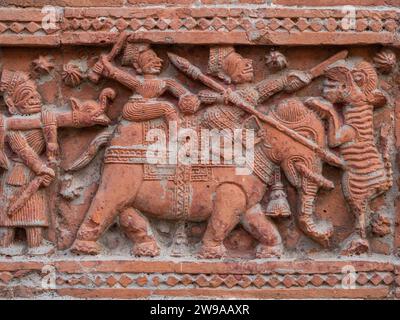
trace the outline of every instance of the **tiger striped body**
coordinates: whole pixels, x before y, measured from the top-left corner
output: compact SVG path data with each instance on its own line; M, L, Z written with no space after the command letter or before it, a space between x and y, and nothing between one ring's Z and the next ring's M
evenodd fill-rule
M347 106L343 113L345 124L352 127L356 133L353 140L344 144L340 148L341 154L347 165L347 172L344 176L343 186L345 195L356 208L362 210L367 204L368 200L377 196L383 191L382 186L386 185L388 181L388 177L384 162L378 150L374 139L373 124L373 106L369 104L363 103L364 104Z

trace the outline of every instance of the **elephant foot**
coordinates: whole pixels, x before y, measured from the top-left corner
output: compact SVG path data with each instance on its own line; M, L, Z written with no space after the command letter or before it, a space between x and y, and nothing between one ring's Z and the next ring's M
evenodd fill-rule
M283 249L282 250L282 245L268 246L264 244L260 244L257 246L256 253L256 258L260 259L267 258L271 258L278 257L278 258L282 255Z
M135 256L141 256L154 257L159 255L160 251L159 247L155 241L150 241L148 242L136 243L132 249L131 254Z
M304 217L299 217L298 223L303 232L310 237L319 244L324 247L328 247L330 244L330 239L333 234L333 230L332 226L326 223L323 225L318 225L318 227L314 221L313 221L311 217L307 216L302 216Z
M79 240L75 240L75 241L71 249L71 252L78 254L91 255L95 255L99 254L101 250L101 246L95 241Z
M341 255L348 256L359 255L370 252L369 251L369 243L366 239L358 238L359 239L351 240L345 245L345 249L342 250Z
M226 249L224 245L214 246L207 246L203 245L199 253L198 254L198 258L203 259L215 259L224 257L226 253Z

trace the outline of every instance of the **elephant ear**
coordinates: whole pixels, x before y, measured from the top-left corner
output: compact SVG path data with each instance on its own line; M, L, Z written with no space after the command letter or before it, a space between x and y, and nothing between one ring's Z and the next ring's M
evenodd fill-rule
M70 102L72 110L75 111L81 111L81 104L79 100L75 98L71 97L73 98L70 98Z

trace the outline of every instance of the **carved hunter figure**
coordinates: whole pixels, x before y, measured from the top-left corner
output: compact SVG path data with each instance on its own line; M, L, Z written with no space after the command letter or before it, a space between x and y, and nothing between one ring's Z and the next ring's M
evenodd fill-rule
M43 190L36 187L37 191L32 194L22 205L15 208L9 207L6 203L15 203L23 194L24 189L29 185L32 177L38 176L36 184L46 186L50 184L55 174L53 170L46 162L41 159L41 155L47 150L47 155L50 160L54 159L57 149L57 144L52 139L56 129L54 119L47 113L43 113L43 119L47 128L49 140L46 141L41 129L37 129L25 131L10 131L3 135L1 139L6 139L13 152L11 168L5 180L6 186L2 187L7 200L3 199L3 211L0 217L0 225L5 228L1 246L8 247L13 243L16 227L24 228L26 232L27 243L29 248L39 248L43 243L43 228L48 227L49 223L46 209L45 194ZM42 110L41 99L34 82L24 72L14 72L3 69L0 88L4 95L4 100L8 108L9 113L14 116L39 114Z
M133 43L129 41L126 45L122 59L122 65L129 65L133 67L138 75L144 76L135 76L113 65L110 61L110 56L103 55L94 68L95 73L100 74L111 79L115 80L133 91L133 93L128 103L125 104L122 115L123 119L131 121L144 121L162 117L166 120L167 124L171 121L178 121L178 114L173 105L166 101L159 99L164 93L168 92L178 98L178 105L181 111L193 113L199 108L199 102L197 96L192 94L174 79L162 79L158 77L161 71L163 61L157 55L151 48L149 44L143 43ZM117 44L126 42L128 34L122 34Z
M55 176L54 168L58 152L57 127L83 127L97 124L106 125L110 122L105 115L106 99L114 97L114 92L106 88L101 95L102 104L88 102L84 107L77 99L71 99L73 109L72 112L53 112L42 109L41 97L37 90L36 83L24 72L3 69L1 77L0 89L11 117L0 116L1 123L0 130L1 164L4 169L8 170L3 177L3 181L1 202L0 225L3 229L1 243L2 248L1 252L5 254L11 254L15 251L11 246L14 240L16 228L25 228L29 254L43 254L52 251L52 245L44 239L44 232L50 225L45 189L51 183ZM10 148L11 156L7 156L5 148L6 141Z
M176 165L162 183L157 175L152 175L146 161L146 131L151 119L162 117L167 121L177 119L178 113L191 114L200 109L198 99L174 80L155 77L161 70L161 61L148 45L128 43L123 54L123 61L132 61L136 71L144 73L144 78L134 76L117 68L110 62L122 48L121 37L109 54L101 57L94 69L96 76L92 75L95 80L100 75L113 78L137 92L123 108L122 119L112 134L105 156L100 185L77 235L71 250L77 253L98 254L102 248L97 241L118 216L119 224L134 244L132 253L136 255L154 256L159 254L159 248L146 217L176 221L208 221L199 256L203 258L215 258L223 256L225 252L223 241L232 230L239 223L260 242L256 253L257 257L279 256L282 252L281 237L274 223L265 214L260 203L276 166L281 166L290 182L298 188L301 203L300 224L309 236L326 246L332 231L315 226L313 218L315 197L319 187L332 188L333 184L322 176L322 160L340 167L342 162L325 148L325 135L323 123L314 112L309 110L297 98L283 101L267 115L259 113L254 107L273 94L284 89L292 91L304 86L314 77L318 76L336 57L308 73L294 72L276 80L267 80L239 91L229 90L203 74L198 68L191 66L186 70L188 75L201 81L218 92L207 91L200 94L201 102L215 105L198 115L206 127L233 129L255 117L260 126L255 165L255 173L244 176L235 175L235 166L215 166L211 163L202 167L191 165ZM250 83L253 78L252 63L235 52L232 47L212 48L210 59L210 71L227 81L238 83ZM168 89L179 98L179 112L170 104L158 98ZM71 168L78 169L87 164L93 156L93 151L87 151ZM104 135L100 135L91 145L97 147L105 143Z
M363 61L354 66L341 60L326 71L326 79L324 84L323 95L328 101L320 99L312 98L307 101L307 105L317 111L320 115L328 120L328 142L331 147L339 147L341 157L345 162L345 170L342 180L343 191L352 212L356 217L356 236L351 237L345 244L343 254L348 255L366 253L369 249L369 243L367 239L367 228L369 221L369 204L371 200L387 191L392 185L392 172L387 141L385 140L386 134L382 136L382 153L378 151L374 135L373 116L374 108L384 106L387 100L384 94L378 87L378 77L374 68L370 63ZM340 107L343 115L343 122L336 110L332 103ZM382 130L388 130L387 124Z

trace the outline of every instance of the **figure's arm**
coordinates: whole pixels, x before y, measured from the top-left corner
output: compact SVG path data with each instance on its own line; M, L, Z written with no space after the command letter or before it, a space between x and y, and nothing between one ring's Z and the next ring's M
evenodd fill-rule
M42 130L46 144L46 150L47 158L50 163L55 164L59 149L59 147L57 139L58 135L57 124L57 118L55 113L49 111L43 110L41 115L41 119L43 124Z
M31 148L26 139L22 133L17 131L10 131L7 135L8 142L11 148L22 160L25 165L29 168L37 175L43 175L45 179L45 185L48 185L55 176L54 171L43 162L35 151Z
M185 113L195 113L200 107L200 102L198 97L192 93L180 83L173 79L165 79L166 87L169 92L179 99L178 104L181 111Z
M273 79L267 79L260 82L256 84L255 88L259 95L259 100L258 98L259 103L260 103L266 100L275 94L281 91L285 88L286 84L286 77L279 77L281 78Z
M267 79L260 82L255 85L255 89L256 89L259 95L258 103L260 103L264 101L275 94L281 91L292 92L296 91L304 87L310 83L312 79L310 75L306 72L300 71L292 71L288 73L288 74L275 79Z
M102 73L104 76L117 81L123 85L127 87L132 90L136 90L137 86L139 85L139 81L136 77L125 71L116 67L104 56L103 56L99 58L102 65L101 75Z
M173 79L167 79L165 80L166 86L168 91L176 97L179 98L184 95L189 94L191 94L192 93L181 84L175 80Z
M209 105L210 104L220 103L224 103L224 98L223 94L213 91L206 89L207 90L202 90L198 93L198 97L199 97L201 103Z
M332 105L328 102L322 100L318 98L310 98L305 101L306 105L318 113L321 118L326 118L328 121L328 143L330 147L336 147L353 140L355 133L354 128L348 125L341 125L339 115Z
M346 124L342 126L339 125L337 115L332 114L328 121L328 142L329 146L333 148L341 145L348 142L352 141L354 137L355 133L354 128Z

